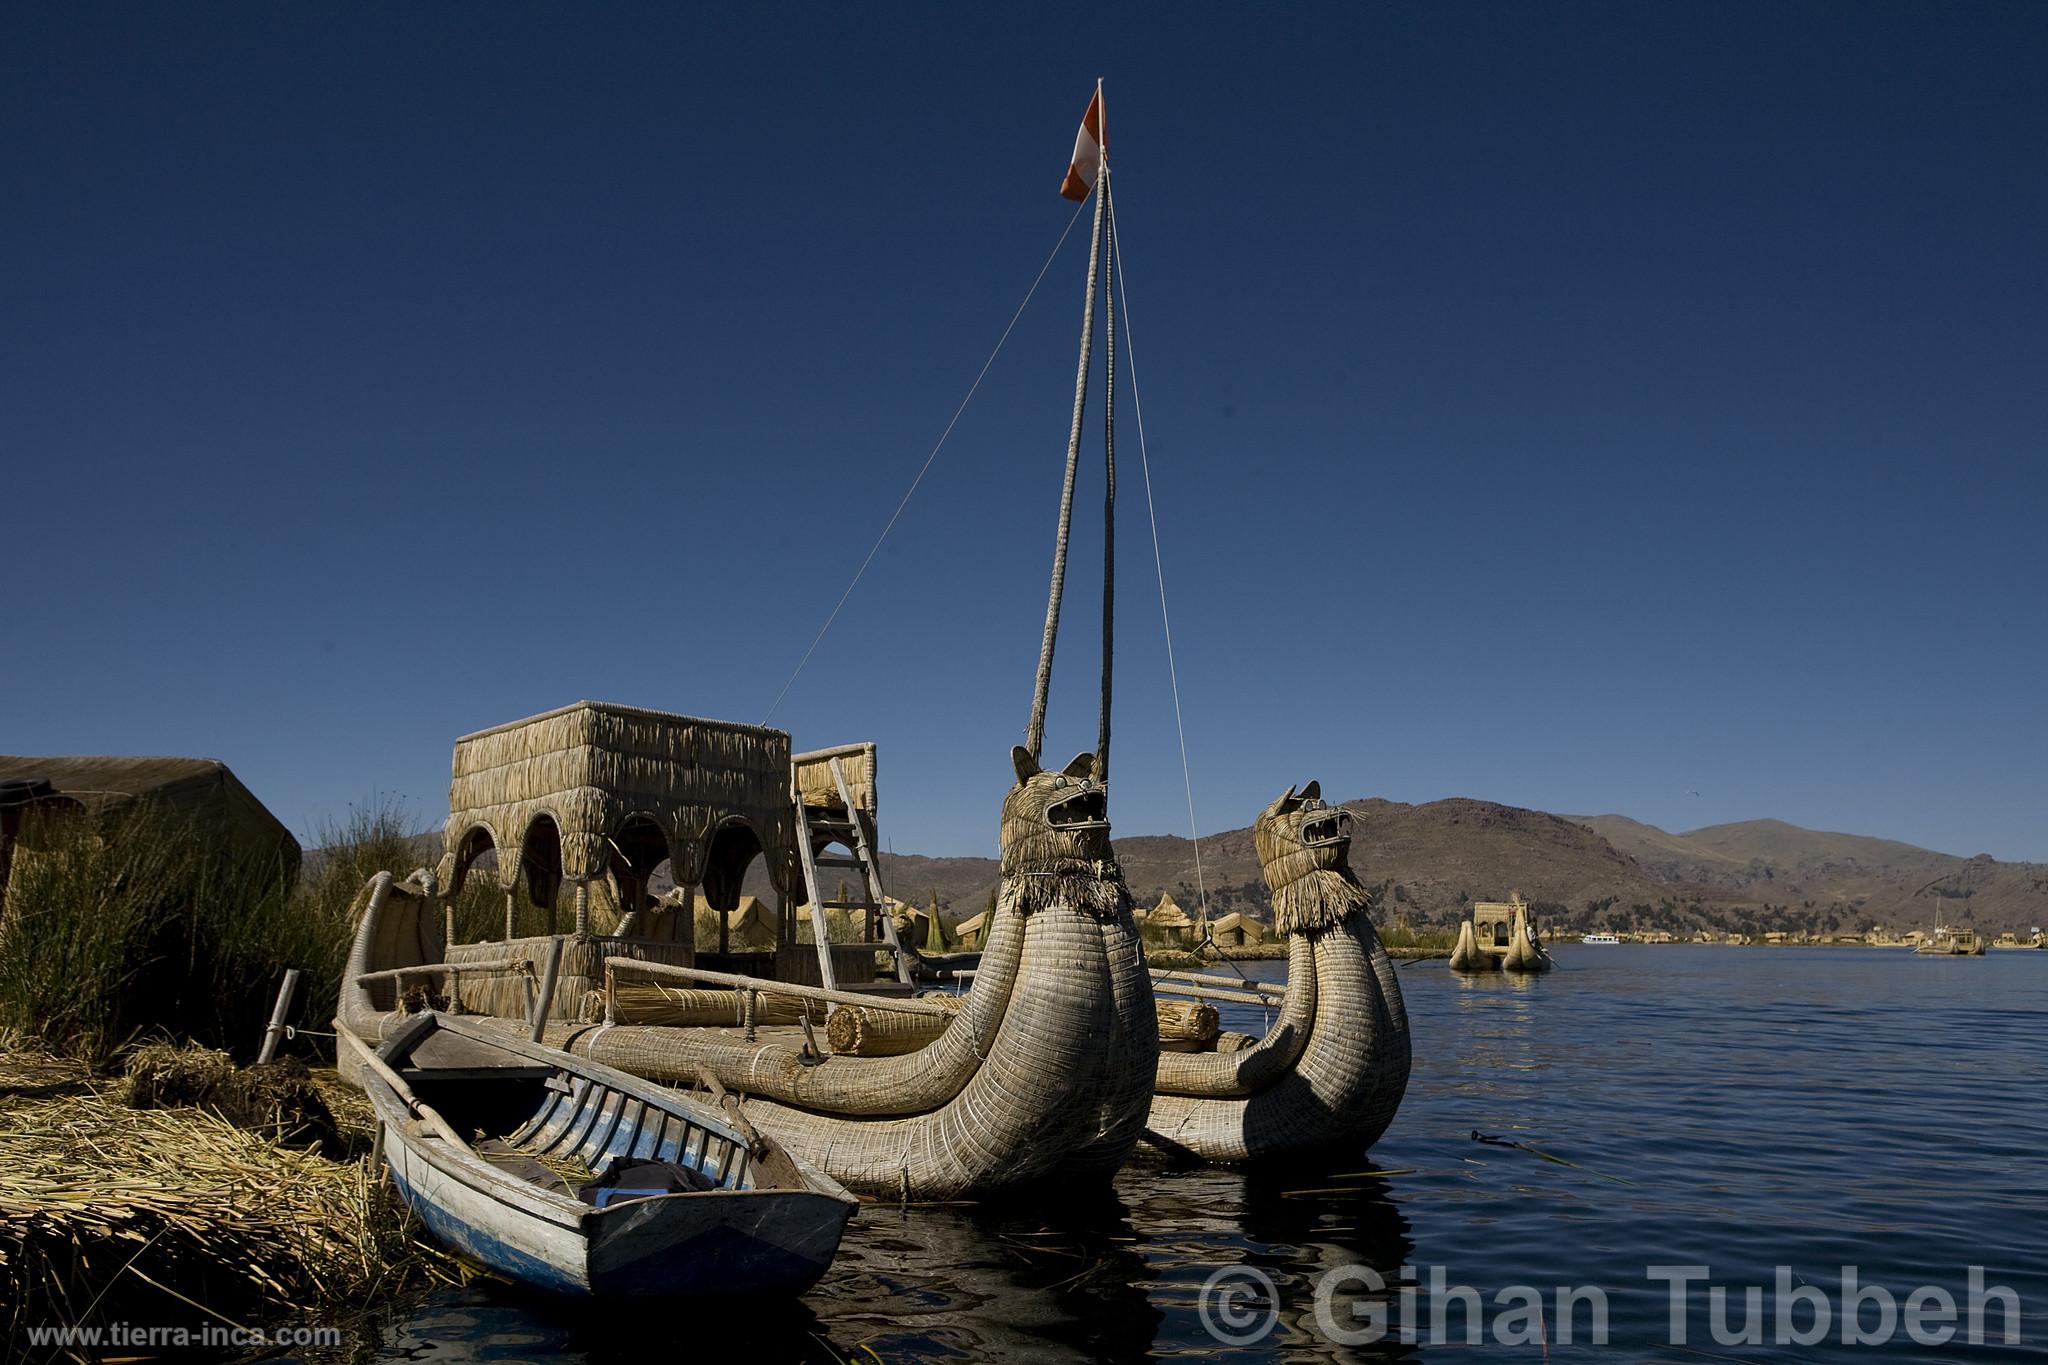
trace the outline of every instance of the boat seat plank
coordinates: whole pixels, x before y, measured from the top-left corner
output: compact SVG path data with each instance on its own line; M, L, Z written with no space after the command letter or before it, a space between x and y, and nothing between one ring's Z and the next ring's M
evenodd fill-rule
M511 1079L541 1080L553 1075L555 1068L539 1065L524 1067L513 1066L491 1067L440 1067L423 1068L410 1066L398 1069L398 1074L411 1085L425 1080L437 1082L451 1080L501 1081Z
M419 1041L409 1052L406 1063L410 1068L440 1071L488 1071L494 1074L531 1072L541 1075L552 1074L554 1068L532 1062L481 1040L470 1038L445 1030L436 1030Z

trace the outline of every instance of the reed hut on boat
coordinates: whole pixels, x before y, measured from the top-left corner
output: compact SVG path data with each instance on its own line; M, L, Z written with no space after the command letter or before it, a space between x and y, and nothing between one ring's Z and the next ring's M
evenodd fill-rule
M603 984L603 961L614 956L689 966L696 958L694 906L698 895L722 917L741 910L741 881L749 865L762 858L773 886L786 896L794 887L796 868L788 736L781 731L586 701L459 738L454 748L449 815L434 889L451 899L461 893L479 856L496 850L495 878L506 899L506 937L499 942L445 945L446 961L455 965L518 958L542 966L566 907L574 934L564 945L551 1016L572 1018L584 993ZM516 1016L524 1012L524 983L514 977L477 975L462 1001L465 1007ZM616 886L624 934L593 934L591 885L604 880ZM522 884L530 901L548 913L548 935L512 937L515 892ZM665 861L681 895L658 902L648 892L649 881ZM444 944L422 944L420 962L437 960ZM719 951L731 949L730 920L721 919ZM452 938L452 906L441 929Z

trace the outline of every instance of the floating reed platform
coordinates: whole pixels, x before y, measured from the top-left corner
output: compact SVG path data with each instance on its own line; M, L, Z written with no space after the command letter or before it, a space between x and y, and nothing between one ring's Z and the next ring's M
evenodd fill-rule
M94 1078L80 1066L40 1056L0 1053L0 1332L20 1343L27 1328L122 1321L258 1326L316 1307L359 1303L369 1295L422 1277L454 1279L461 1273L441 1252L411 1239L403 1213L361 1158L340 1160L276 1142L205 1107L130 1107L131 1086L156 1104L198 1075L218 1076L217 1054L204 1053L181 1070L162 1048L134 1080ZM268 1104L280 1088L259 1078L242 1086L255 1103ZM358 1114L329 1119L342 1141L363 1132Z

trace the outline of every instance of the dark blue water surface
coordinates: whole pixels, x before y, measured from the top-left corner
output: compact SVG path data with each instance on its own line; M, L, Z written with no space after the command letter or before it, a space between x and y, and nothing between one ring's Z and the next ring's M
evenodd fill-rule
M1112 1360L1181 1353L1231 1359L1402 1358L1431 1348L1430 1276L1477 1291L1483 1341L1466 1344L1464 1302L1447 1303L1448 1350L1499 1360L2048 1359L2048 952L2008 951L1977 959L1934 959L1895 950L1565 946L1544 978L1459 978L1432 961L1402 968L1415 1045L1415 1073L1399 1118L1371 1154L1257 1172L1133 1163L1104 1198L1052 1186L1018 1210L863 1208L830 1275L800 1303L766 1310L574 1309L490 1285L387 1305L352 1326L351 1347L321 1361L624 1360L742 1351L759 1360ZM1892 1295L1899 1318L1886 1344L1842 1343L1843 1267ZM1832 1322L1820 1344L1779 1342L1777 1271L1824 1296ZM1954 1297L1957 1338L1943 1345L1911 1341L1904 1322L1907 1295L1925 1285ZM1971 1266L2020 1301L2022 1344L2006 1346L1999 1298L1988 1301L1985 1346L1966 1343ZM1593 1346L1589 1300L1576 1303L1570 1344L1558 1319L1558 1286L1605 1294L1607 1347ZM1418 1345L1399 1341L1400 1305L1347 1267L1367 1267L1395 1291L1413 1267ZM1685 1297L1685 1342L1673 1339L1670 1291L1650 1266L1706 1266ZM1338 1345L1327 1331L1370 1332L1353 1311L1376 1302L1395 1316L1386 1340ZM1264 1272L1278 1293L1278 1319L1258 1342L1231 1342L1263 1325L1266 1296L1250 1271ZM1225 1005L1226 1027L1260 1031L1257 1008ZM1759 1340L1742 1340L1750 1286L1760 1290ZM1725 1337L1717 1341L1710 1285L1726 1288ZM1862 1306L1861 1332L1882 1336L1881 1305ZM1809 1334L1814 1310L1789 1303L1791 1328ZM1541 1308L1500 1296L1518 1285L1540 1296ZM1209 1291L1203 1285L1225 1267L1241 1284ZM1920 1322L1923 1336L1941 1331L1935 1299ZM1328 1313L1318 1316L1316 1290L1331 1272ZM1252 974L1277 980L1285 966L1271 962Z

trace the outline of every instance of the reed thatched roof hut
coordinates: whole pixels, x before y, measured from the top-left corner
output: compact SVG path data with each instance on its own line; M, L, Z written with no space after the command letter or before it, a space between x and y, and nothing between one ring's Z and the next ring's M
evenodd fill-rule
M1172 940L1186 940L1194 923L1169 893L1162 893L1160 900L1144 919L1145 932L1158 938Z
M1210 925L1210 933L1216 943L1226 947L1242 947L1262 944L1266 935L1266 925L1240 912L1232 912L1212 921Z
M642 903L648 878L667 859L677 885L701 889L713 908L737 910L743 875L756 856L764 857L772 885L787 895L801 882L796 857L789 736L778 730L585 700L546 713L465 736L456 742L440 881L449 894L458 893L472 863L486 848L498 850L498 882L509 892L523 878L534 904L552 907L562 882L583 886L609 872L618 880L626 909Z
M220 761L203 758L99 756L24 756L0 755L0 884L4 884L12 844L23 818L30 810L76 810L91 815L112 815L147 802L224 839L224 850L253 869L274 865L286 883L297 879L302 849L286 827Z
M963 949L979 949L983 947L983 940L988 928L989 912L984 911L957 923L954 931L959 947Z
M754 948L772 948L778 940L780 929L780 918L776 911L760 898L749 895L740 897L738 906L730 911L717 911L701 893L694 898L695 913L700 916L723 915L729 940L732 944Z

